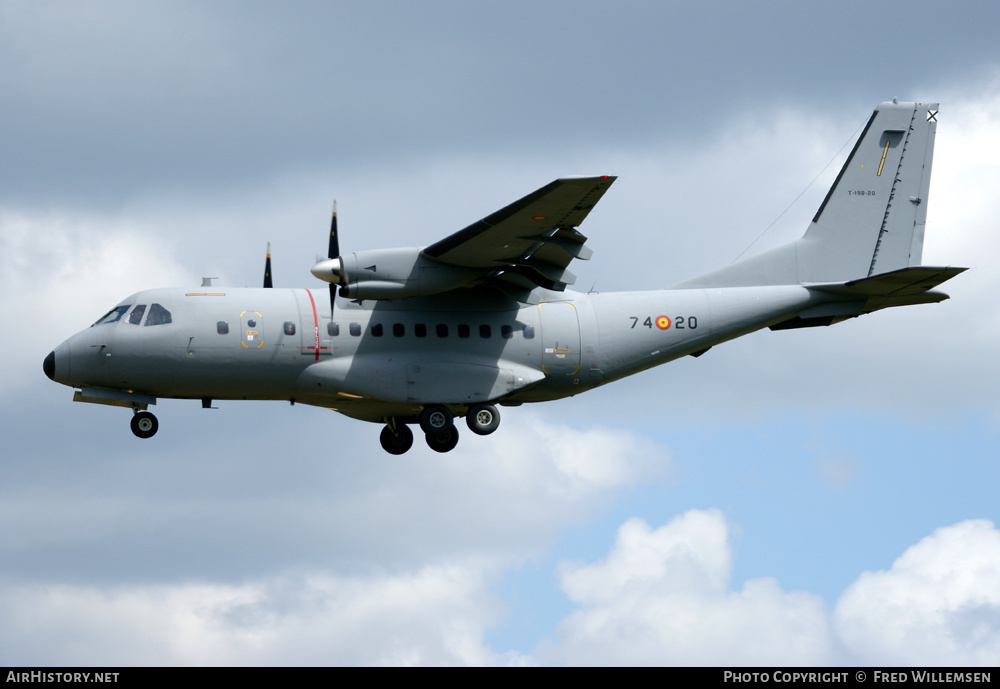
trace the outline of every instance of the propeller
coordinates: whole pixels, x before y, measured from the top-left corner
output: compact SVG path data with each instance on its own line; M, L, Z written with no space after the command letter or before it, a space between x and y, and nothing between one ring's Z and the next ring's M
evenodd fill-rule
M331 312L332 319L338 287L343 288L348 286L349 280L344 261L340 254L337 221L336 201L334 201L331 221L328 251L328 258L324 260L318 258L317 263L312 267L311 271L316 277L329 283L329 289Z

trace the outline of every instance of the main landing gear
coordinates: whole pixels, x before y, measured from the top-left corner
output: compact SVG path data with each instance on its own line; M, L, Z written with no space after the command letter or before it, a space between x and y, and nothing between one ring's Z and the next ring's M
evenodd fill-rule
M427 443L432 450L443 453L448 452L455 448L459 439L459 433L455 426L453 412L443 405L429 405L422 410L419 422ZM392 417L379 435L382 448L391 454L400 455L408 451L413 444L413 434L407 425ZM466 415L466 422L471 431L479 435L487 435L499 428L500 416L495 406L490 404L478 404L470 407Z
M500 416L498 411L494 405L488 404L480 404L471 406L466 416L467 425L473 432L479 435L488 435L494 432L498 428L500 421Z
M380 435L380 441L383 448L387 452L394 455L401 455L408 451L412 446L414 437L412 432L407 425L400 423L393 423L394 428L387 424L383 429Z
M156 418L152 413L145 411L135 411L130 424L133 434L140 438L146 439L155 435L158 429L158 422Z

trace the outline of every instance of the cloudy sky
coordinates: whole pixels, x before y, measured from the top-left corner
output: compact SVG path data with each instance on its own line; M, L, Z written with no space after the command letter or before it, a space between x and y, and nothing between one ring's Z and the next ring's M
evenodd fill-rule
M994 198L1000 183L1000 10L995 3L887 2L373 2L369 3L133 2L0 2L0 286L6 337L0 397L0 664L994 664L1000 659L1000 309L1000 247ZM872 315L829 328L759 333L570 400L504 410L501 428L486 439L465 432L456 451L440 456L418 442L405 457L388 456L378 446L379 427L300 405L229 402L207 412L196 402L160 400L160 433L147 442L130 435L127 411L71 402L72 391L45 379L40 364L50 350L132 292L149 287L197 285L206 274L228 287L260 284L265 244L272 241L276 287L318 286L308 269L324 249L330 201L338 198L343 250L429 244L562 175L615 174L620 178L583 225L595 257L574 267L582 290L658 289L727 264L754 242L751 254L799 237L874 105L892 98L941 102L924 263L973 267L944 286L952 300Z

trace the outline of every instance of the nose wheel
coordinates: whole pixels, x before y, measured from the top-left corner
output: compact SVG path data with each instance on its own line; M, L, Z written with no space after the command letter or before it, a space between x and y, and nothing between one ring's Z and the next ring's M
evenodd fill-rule
M158 422L156 418L152 413L145 411L137 411L133 416L130 424L133 434L138 437L144 439L149 438L156 434L158 427Z

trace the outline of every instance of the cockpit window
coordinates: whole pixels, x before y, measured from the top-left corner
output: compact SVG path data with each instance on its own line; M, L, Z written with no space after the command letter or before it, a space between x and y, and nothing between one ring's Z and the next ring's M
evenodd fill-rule
M172 322L171 315L169 311L157 303L153 303L150 307L148 316L145 322L145 326L168 324Z
M142 304L137 305L129 315L128 322L130 324L138 325L142 323L142 318L146 309L146 305Z
M117 322L129 309L132 305L121 305L116 307L107 313L92 325L98 325Z

